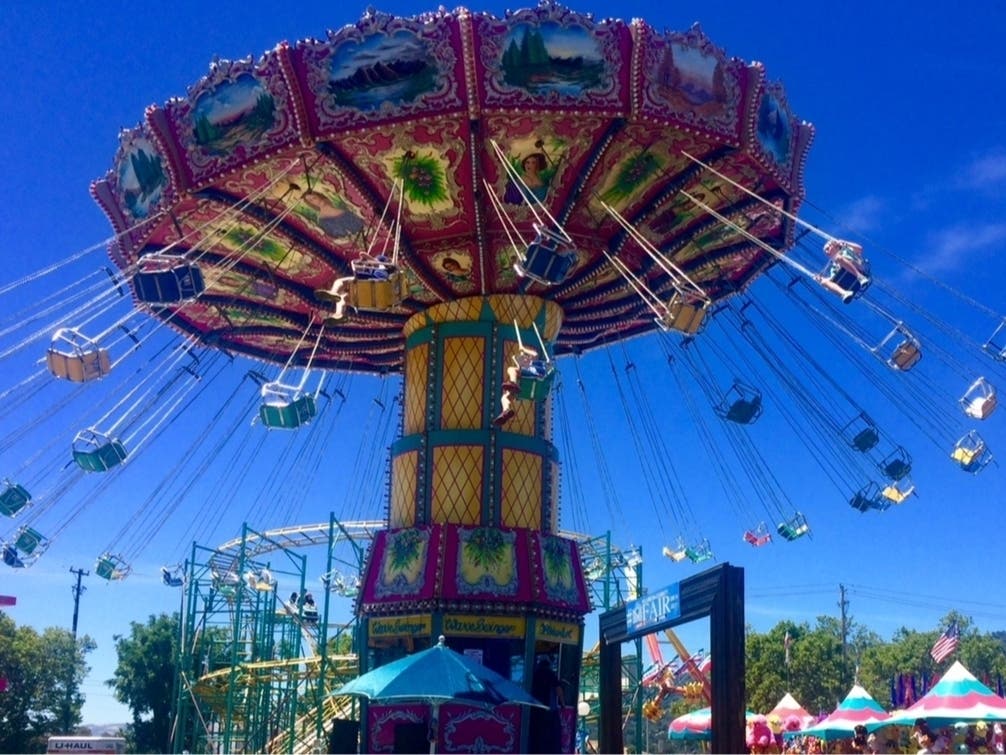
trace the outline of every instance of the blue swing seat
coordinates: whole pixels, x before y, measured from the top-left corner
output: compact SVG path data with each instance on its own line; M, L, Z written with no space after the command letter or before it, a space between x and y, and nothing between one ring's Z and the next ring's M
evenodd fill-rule
M151 304L176 304L196 298L205 290L205 283L200 268L182 258L159 254L150 254L140 258L137 271L133 277L133 285L138 301Z
M849 502L852 507L860 512L865 513L870 510L884 511L890 507L891 502L881 494L879 486L875 483L870 483L851 498Z
M519 276L529 278L544 285L555 285L564 281L578 258L576 252L567 239L561 235L536 224L535 226L536 238L528 245L523 259L514 264L514 268Z

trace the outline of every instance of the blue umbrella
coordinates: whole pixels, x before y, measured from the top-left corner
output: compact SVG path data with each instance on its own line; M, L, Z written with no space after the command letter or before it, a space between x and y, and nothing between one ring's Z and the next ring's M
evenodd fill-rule
M374 702L387 703L422 702L432 706L432 733L436 732L437 713L440 705L446 702L489 708L506 703L548 708L522 687L483 665L447 647L444 636L440 636L438 644L428 649L405 657L379 667L347 683L333 693L337 696L349 695L362 697ZM436 736L431 736L431 752L435 752Z

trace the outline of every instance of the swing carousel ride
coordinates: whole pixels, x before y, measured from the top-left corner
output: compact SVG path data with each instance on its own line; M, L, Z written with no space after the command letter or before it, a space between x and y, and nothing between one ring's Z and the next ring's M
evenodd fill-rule
M269 436L287 443L246 517L280 527L330 508L355 553L357 573L328 571L324 590L351 597L363 629L361 669L433 643L441 630L495 665L516 657L529 669L542 647L568 646L563 677L577 679L585 615L591 610L588 540L560 529L560 462L573 532L590 530L573 441L589 439L600 496L618 521L617 490L580 365L590 357L610 363L609 402L619 406L672 562L702 563L715 555L679 473L655 391L688 415L677 418L719 489L716 506L737 521L737 537L755 550L809 537L816 500L793 501L751 431L770 414L818 466L832 498L864 514L909 504L915 495L912 453L874 417L896 409L962 473L979 474L994 462L982 425L996 410L995 378L1006 359L1006 320L985 307L989 335L978 340L931 316L868 269L873 250L802 219L804 163L814 134L760 65L730 58L698 29L661 33L641 21L601 20L546 2L502 17L459 9L403 18L372 11L324 38L279 45L258 59L217 60L186 95L149 108L140 126L123 131L111 169L91 190L115 230L107 249L113 264L16 314L5 361L42 344L30 374L5 390L8 408L38 405L17 397L53 394L59 412L88 400L70 435L15 460L32 419L4 437L3 560L9 568L30 567L87 507L60 505L82 489L91 501L176 421L191 423L186 457L155 485L97 556L96 575L112 582L126 578L138 556L224 459L226 467L191 518L187 542L214 533ZM276 570L253 549L238 568L224 563L229 546L204 557L185 553L163 573L166 584L187 586L191 610L245 591L303 619L302 603L277 598ZM378 378L369 416L352 430L358 451L333 427L360 374ZM312 476L356 453L346 472L353 505L310 490ZM369 751L391 748L388 708L418 722L416 707L368 705ZM459 746L484 719L442 707L439 748ZM493 718L493 739L520 752L521 710L517 707ZM822 344L841 357L870 390L857 390L836 378L818 349ZM214 410L195 414L207 385L227 383L237 364L241 378ZM657 390L628 351L640 343L661 363ZM570 752L575 713L564 721L564 747ZM883 399L879 415L864 395ZM798 337L795 320L815 335Z

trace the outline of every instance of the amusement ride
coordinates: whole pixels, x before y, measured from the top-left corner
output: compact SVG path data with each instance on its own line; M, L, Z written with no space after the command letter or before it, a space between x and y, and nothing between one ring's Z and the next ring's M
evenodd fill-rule
M989 324L981 336L934 318L870 269L876 250L823 221L805 221L804 166L814 134L760 64L730 58L699 29L660 32L643 21L600 20L552 2L498 17L461 8L405 18L373 11L320 39L280 44L257 59L216 60L185 95L148 108L140 125L122 131L111 169L91 187L115 234L103 248L112 260L5 321L5 363L29 368L5 373L5 424L0 516L4 568L28 569L127 468L178 422L195 427L183 457L143 491L95 558L94 574L111 583L124 580L168 519L190 511L175 563L163 565L162 582L180 591L183 620L174 751L311 751L358 732L368 752L391 752L410 727L425 727L437 751L467 751L478 736L504 752L526 752L533 735L521 706L443 705L433 730L423 703L364 703L332 694L343 681L447 637L453 648L526 685L537 661L546 657L572 690L585 690L591 672L583 628L589 612L626 601L639 555L598 534L585 501L602 501L613 522L623 516L600 408L622 415L671 562L700 564L716 557L678 463L681 440L662 422L659 396L676 404L716 487L717 504L750 549L789 547L814 535L814 502L790 494L750 430L770 416L819 468L821 485L856 517L911 505L917 495L909 441L936 445L961 475L984 474L996 461L983 428L995 413L1006 353L1006 319L990 308L966 301ZM893 438L863 392L844 383L819 353L823 344L918 431L912 439ZM679 643L686 680L676 682L651 642L659 696L701 693L703 673ZM267 526L212 547L202 542L233 509ZM41 405L73 432L26 447L36 420L14 410ZM338 464L350 498L306 494L319 471ZM257 501L235 501L232 493L256 469L265 479ZM572 752L578 723L574 705L561 711L563 752ZM611 367L611 383L593 385L580 371L588 357ZM348 403L365 394L356 428L335 424ZM325 570L311 573L303 548L325 550ZM339 599L351 606L351 623L333 622ZM599 482L588 496L580 479L588 466ZM642 365L629 348L643 341L652 360ZM203 409L210 385L220 394L214 412ZM797 314L765 305L769 292ZM0 288L6 296L35 278ZM204 505L186 509L197 490Z

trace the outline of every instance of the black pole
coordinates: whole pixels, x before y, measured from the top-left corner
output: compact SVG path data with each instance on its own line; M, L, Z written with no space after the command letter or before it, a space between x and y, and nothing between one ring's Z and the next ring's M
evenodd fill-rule
M73 661L76 653L80 596L86 589L82 584L82 577L89 575L89 572L71 567L69 571L76 576L76 584L71 588L74 599L74 608L72 622L73 654L69 668L69 677L67 681L66 699L64 705L64 713L63 730L66 735L72 734L71 727L71 708L74 673L74 665Z

